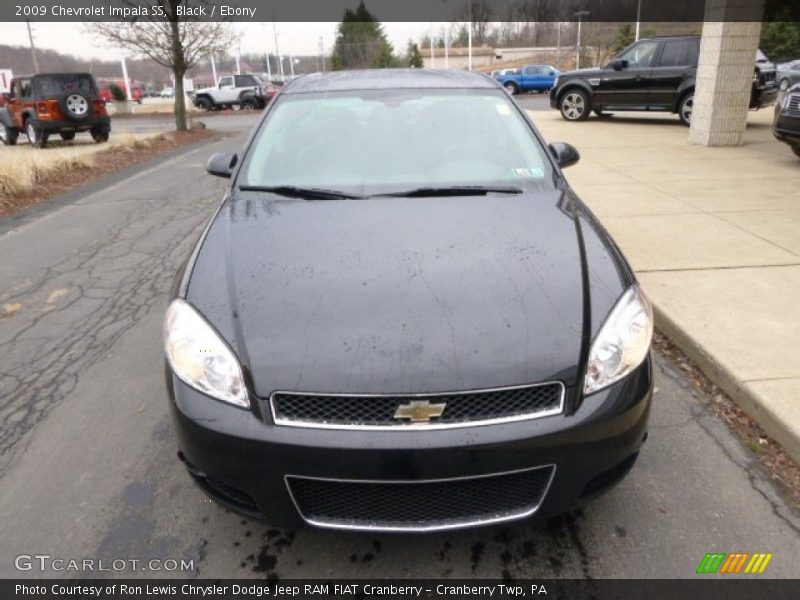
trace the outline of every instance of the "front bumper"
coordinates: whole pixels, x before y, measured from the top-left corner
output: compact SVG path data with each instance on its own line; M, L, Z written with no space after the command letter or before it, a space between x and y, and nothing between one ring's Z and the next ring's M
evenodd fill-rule
M772 84L758 87L754 87L751 93L751 98L749 108L752 109L756 109L768 107L774 105L777 101L779 91L777 84Z
M521 516L547 517L563 513L612 487L629 471L645 438L652 391L652 367L650 358L626 379L585 399L573 413L496 425L421 431L332 430L275 426L260 400L251 412L213 400L185 385L167 369L167 383L181 457L196 482L213 498L238 512L265 519L274 525L292 530L314 520L302 517L288 489L287 477L356 482L422 482L471 478L555 466L552 478L535 508ZM405 529L379 526L340 526L330 524L333 528L385 530ZM443 529L452 527L429 527L416 530ZM567 399L574 392L567 388Z
M558 108L558 88L554 86L550 90L549 95L549 99L551 108L556 109Z
M776 116L773 126L773 133L776 138L791 145L800 146L800 114L789 114L781 110Z

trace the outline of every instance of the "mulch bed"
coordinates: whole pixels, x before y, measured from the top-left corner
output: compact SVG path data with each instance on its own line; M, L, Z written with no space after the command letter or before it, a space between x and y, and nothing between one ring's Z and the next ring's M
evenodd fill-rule
M93 154L94 165L86 168L53 171L45 174L32 191L10 198L3 198L0 204L0 217L10 216L30 206L62 194L93 181L182 146L192 144L213 136L214 132L202 128L183 132L171 132L150 140L148 146L137 148L111 147Z
M796 506L800 507L800 467L787 455L780 445L769 437L757 423L750 417L724 392L715 384L676 346L662 334L656 332L653 342L654 348L689 378L700 393L701 400L719 416L768 470L772 477L789 496Z

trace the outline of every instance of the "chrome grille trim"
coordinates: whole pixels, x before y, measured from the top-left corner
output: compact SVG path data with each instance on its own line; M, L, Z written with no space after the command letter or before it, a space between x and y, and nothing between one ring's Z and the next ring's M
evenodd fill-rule
M565 401L565 387L562 381L549 381L532 384L460 391L406 394L356 394L282 391L278 390L272 392L269 397L269 409L274 425L317 429L360 430L383 431L424 431L482 426L524 421L563 414ZM274 398L277 394L308 396L354 398L368 398L391 397L406 400L439 398L456 395L466 395L526 389L554 385L560 386L559 404L555 408L528 413L496 418L452 423L411 423L399 422L395 425L373 425L365 424L312 422L278 417L275 408Z
M556 464L547 464L529 468L470 476L434 479L404 480L373 480L314 477L284 474L284 482L288 493L296 510L305 523L321 528L339 530L383 532L433 532L482 526L518 520L533 516L541 506L548 494L556 473ZM488 518L453 521L428 525L411 525L407 526L375 524L371 525L319 520L307 517L300 508L291 488L290 479L302 479L341 483L376 484L391 485L437 483L499 477L534 471L543 469L550 469L549 479L543 487L537 502L524 510Z

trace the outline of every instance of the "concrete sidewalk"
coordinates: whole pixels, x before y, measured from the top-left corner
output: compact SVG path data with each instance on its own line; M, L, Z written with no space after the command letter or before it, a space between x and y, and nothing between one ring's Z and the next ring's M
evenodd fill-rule
M569 182L617 240L656 307L657 325L780 444L800 463L800 184L800 160L771 135L772 110L750 112L744 147L710 148L688 144L688 131L675 116L622 114L608 119L591 118L583 123L564 122L556 111L529 113L548 141L565 141L576 145L583 158L566 172Z

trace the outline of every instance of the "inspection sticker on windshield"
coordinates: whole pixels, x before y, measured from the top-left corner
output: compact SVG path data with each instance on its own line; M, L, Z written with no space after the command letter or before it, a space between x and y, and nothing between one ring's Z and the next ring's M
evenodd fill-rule
M532 178L539 179L543 178L544 174L542 169L538 168L514 168L513 171L514 175L519 178Z

